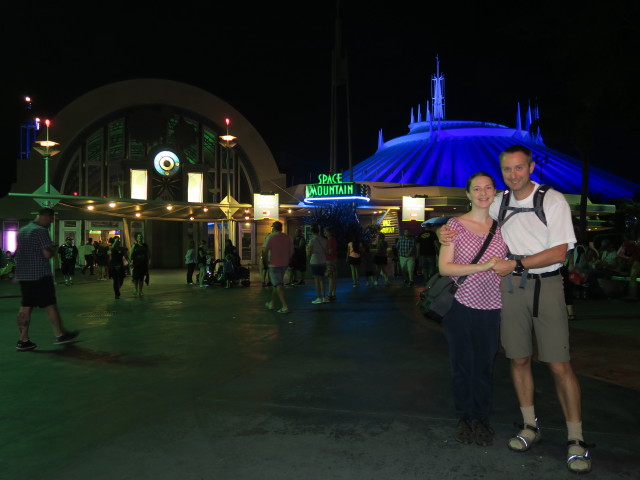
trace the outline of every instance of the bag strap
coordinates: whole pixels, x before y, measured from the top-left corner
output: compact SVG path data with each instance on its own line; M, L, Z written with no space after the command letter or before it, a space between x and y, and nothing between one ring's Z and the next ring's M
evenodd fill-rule
M494 235L496 231L496 228L498 224L497 220L493 220L492 226L491 226L488 234L483 244L478 252L474 258L470 263L474 264L478 262L488 247L491 242ZM464 275L466 276L459 277L455 284L459 287L466 279L468 275Z

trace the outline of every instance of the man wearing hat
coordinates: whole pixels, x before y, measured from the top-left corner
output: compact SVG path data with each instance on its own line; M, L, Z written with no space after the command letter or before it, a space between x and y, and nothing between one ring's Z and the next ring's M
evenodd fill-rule
M49 235L48 228L54 219L54 211L49 208L42 208L35 220L19 230L15 256L16 260L15 273L19 282L22 296L21 307L17 316L17 321L19 332L19 340L16 346L16 350L23 351L35 349L37 345L29 340L29 328L32 310L36 307L44 308L48 319L51 323L55 334L55 343L60 344L69 343L77 336L79 332L67 332L62 325L62 320L58 310L52 271L49 260L54 256L54 246Z
M294 252L293 241L289 236L282 232L283 227L281 222L275 221L272 225L272 231L264 245L264 255L267 260L270 280L273 286L271 301L266 302L265 306L269 310L273 310L276 299L279 299L281 303L281 308L276 311L279 313L288 313L289 311L284 294L284 275L287 270Z

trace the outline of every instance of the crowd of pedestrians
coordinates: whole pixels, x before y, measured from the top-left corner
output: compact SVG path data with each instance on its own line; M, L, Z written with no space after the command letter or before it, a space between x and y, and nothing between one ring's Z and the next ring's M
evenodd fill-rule
M493 177L481 171L470 177L465 191L470 203L470 212L451 219L437 232L426 223L417 235L405 227L392 246L383 232L352 232L344 245L339 245L332 228L312 223L307 232L300 227L289 237L280 221L273 222L261 248L260 262L262 286L271 288L265 308L281 314L290 313L285 286L302 285L309 270L316 294L311 304L318 305L336 302L336 281L341 261L355 288L363 275L367 287L388 286L396 278L412 288L419 277L426 282L434 273L449 276L458 284L451 309L442 322L451 361L453 410L459 419L453 437L463 444L493 445L494 433L491 423L493 363L500 344L511 364L511 377L522 420L506 447L516 452L527 452L543 437L534 406L533 341L537 342L537 359L549 365L567 430L566 465L571 472L584 473L591 471L591 452L583 437L580 386L570 361L568 321L575 319L570 285L597 283L599 279L620 275L629 276L628 297L636 299L640 254L640 235L615 245L609 238L601 241L599 250L577 241L568 204L561 193L548 189L541 207L547 212L543 222L533 205L540 186L529 178L535 167L530 150L516 144L502 152L499 159L503 180L509 189L498 194ZM36 219L19 231L14 270L20 284L22 300L17 319L19 335L16 350L23 351L37 348L28 336L32 308L44 308L59 345L73 341L79 333L64 329L57 306L51 261L57 255L65 286L73 285L76 268L82 262L81 273L112 279L114 299L119 299L126 275L131 275L134 296L142 296L144 286L149 284L151 251L140 232L135 235L135 243L127 250L119 236L94 242L90 237L78 249L72 236L56 249L47 232L55 214L45 207ZM206 276L211 274L211 259L206 241L190 241L184 258L187 285L207 286ZM227 238L220 267L225 288L233 286L234 274L241 266L237 248ZM505 209L514 214L501 216Z
M388 286L397 278L403 278L406 286L413 286L416 278L422 278L425 284L431 274L438 272L437 259L437 234L431 226L424 226L418 235L413 236L407 228L391 247L384 233L374 231L368 234L357 231L352 233L342 246L343 256L340 260L337 253L341 250L332 227L312 224L308 227L309 237L305 237L304 229L296 228L294 236L289 238L293 245L291 255L286 265L278 265L278 269L284 268L290 282L284 282L282 286L294 286L303 285L307 270L316 290L316 298L312 300L313 304L327 303L336 301L336 281L339 269L344 265L352 281L353 287L359 287L363 276L366 287ZM260 257L260 275L263 287L276 286L270 273L270 252L265 248L272 233L265 238ZM402 270L395 276L393 269L393 256L398 250L402 255ZM304 255L299 251L301 245L306 245ZM278 231L280 235L287 233Z
M290 312L285 285L303 285L308 270L316 291L313 305L335 302L337 273L342 261L355 288L363 275L367 287L387 286L397 277L411 288L419 277L426 281L437 272L460 282L450 312L444 317L443 326L451 361L453 409L459 420L453 437L463 444L493 445L494 433L491 424L493 363L500 343L511 363L511 377L522 420L506 447L516 452L526 452L539 442L542 435L534 405L534 380L532 371L533 341L537 342L539 360L549 365L567 430L567 469L580 474L591 470L591 454L582 432L580 386L571 366L567 320L572 320L572 305L567 299L567 285L577 273L588 279L626 273L637 278L640 253L640 238L628 239L618 246L604 240L599 251L577 243L567 202L559 192L548 191L543 206L547 207L546 225L542 226L529 206L539 185L529 179L535 165L528 149L516 145L500 154L501 172L513 198L497 192L494 179L482 171L470 177L466 189L471 211L451 220L437 233L426 224L416 236L406 227L391 247L384 232L373 232L366 239L363 232L355 232L340 246L331 227L310 224L308 239L300 227L291 238L277 220L263 242L260 260L262 285L271 288L265 308L284 315ZM142 296L143 286L149 283L150 250L141 233L135 234L135 243L127 250L119 236L95 242L90 238L78 249L70 236L56 250L47 230L54 216L50 209L42 209L36 220L19 231L16 274L21 287L22 301L17 320L19 337L16 349L22 351L37 348L28 336L32 308L44 308L53 327L56 344L72 342L78 333L65 330L57 307L50 259L57 255L65 285L71 286L78 261L83 260L81 273L111 278L115 299L119 299L126 275L132 276L134 295ZM185 255L186 283L204 288L210 260L207 242L190 240ZM232 285L234 273L240 266L237 248L227 239L221 264L226 289ZM518 215L500 218L500 203L504 200Z
M75 239L71 236L66 237L64 243L58 246L52 245L53 258L57 258L60 271L65 286L73 286L77 269L84 275L93 276L97 275L96 281L112 280L115 299L120 299L121 289L127 276L131 276L133 287L133 295L142 296L143 285L149 285L150 251L148 245L142 241L142 234L138 233L134 244L130 250L123 245L121 238L117 235L108 239L93 240L90 236L79 248L75 243ZM12 254L11 263L11 269L13 272L15 261ZM56 267L49 262L49 269L52 273ZM48 217L43 215L43 219Z

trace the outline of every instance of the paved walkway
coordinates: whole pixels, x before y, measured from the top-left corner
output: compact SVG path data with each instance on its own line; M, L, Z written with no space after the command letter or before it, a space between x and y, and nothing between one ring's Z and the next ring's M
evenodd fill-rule
M254 281L249 288L196 288L183 285L184 272L154 270L144 298L134 298L127 287L121 300L114 301L110 283L77 274L74 287L57 286L59 306L68 327L81 329L80 341L66 346L53 345L52 331L42 312L34 313L30 338L40 346L33 352L16 352L15 314L19 305L18 286L4 279L0 284L0 330L5 348L0 349L1 391L0 479L9 480L219 479L224 480L340 479L393 480L416 479L555 479L572 477L564 465L565 427L546 366L535 363L537 409L545 440L523 455L511 452L504 446L520 416L503 354L497 355L493 422L497 437L494 447L462 446L450 437L457 422L452 413L447 347L439 326L424 320L414 306L420 287L352 287L348 279L340 280L336 304L311 305L314 286L286 287L292 313L283 316L263 309L269 291ZM573 353L583 392L583 412L586 440L597 444L592 479L635 479L640 477L640 416L640 335L638 305L616 301L581 301L575 305L580 321L571 322Z

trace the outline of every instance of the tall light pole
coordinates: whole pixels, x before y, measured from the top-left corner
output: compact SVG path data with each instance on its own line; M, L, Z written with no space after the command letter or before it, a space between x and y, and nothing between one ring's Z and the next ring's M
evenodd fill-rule
M227 185L227 210L226 214L227 220L226 222L227 226L227 237L233 241L234 232L232 232L232 216L236 209L235 207L231 212L231 203L232 197L231 192L230 169L230 149L235 146L235 141L236 137L229 134L230 119L225 117L226 129L226 134L219 137L223 140L221 144L226 150ZM224 246L221 253L224 254Z
M36 141L37 146L32 147L43 156L45 163L44 170L44 199L41 204L44 208L53 208L53 207L57 201L54 203L51 198L51 188L49 176L49 158L57 154L61 151L56 148L60 144L49 139L49 128L51 124L50 120L46 118L45 122L46 129L46 140ZM51 239L55 239L55 222L52 222L49 227L49 234ZM55 272L54 257L50 257L50 266L55 279Z
M220 144L226 149L226 157L227 179L227 197L229 201L227 208L227 218L230 218L230 208L231 192L230 169L230 148L235 147L235 141L236 137L229 134L230 119L225 117L226 129L226 134L219 137L224 141Z
M32 147L43 156L45 162L44 175L45 176L44 183L45 194L49 197L51 193L51 189L49 177L49 161L50 157L54 156L60 152L60 150L55 148L60 144L49 139L49 128L51 124L50 120L48 119L44 121L46 128L46 140L36 141L37 146ZM46 207L51 207L51 201L47 198L45 201L46 205L42 205Z

